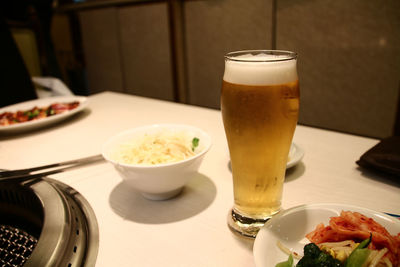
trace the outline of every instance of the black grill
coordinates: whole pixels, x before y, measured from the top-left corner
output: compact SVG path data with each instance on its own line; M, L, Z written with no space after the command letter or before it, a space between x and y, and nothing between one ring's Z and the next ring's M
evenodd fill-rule
M31 254L38 241L35 237L20 229L11 226L5 225L0 225L0 265L3 267L15 267L22 266L27 260Z

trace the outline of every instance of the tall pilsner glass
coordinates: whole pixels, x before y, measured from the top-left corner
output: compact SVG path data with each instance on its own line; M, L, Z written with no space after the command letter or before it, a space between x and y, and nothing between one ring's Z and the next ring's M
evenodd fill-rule
M287 51L265 50L254 50L250 51L241 51L228 53L225 57L225 69L221 93L221 107L224 126L229 148L233 178L234 200L234 206L228 217L228 224L231 230L244 236L255 237L259 230L270 217L280 211L284 179L288 155L298 118L299 106L299 85L296 65L297 59L297 53Z

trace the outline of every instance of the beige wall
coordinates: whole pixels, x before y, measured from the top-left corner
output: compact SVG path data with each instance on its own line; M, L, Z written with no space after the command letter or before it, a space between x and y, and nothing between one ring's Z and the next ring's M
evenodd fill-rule
M128 6L121 8L113 7L82 11L79 13L81 26L84 51L90 92L94 93L109 90L169 100L173 100L173 87L170 49L167 5L163 3Z
M82 34L82 38L87 75L90 93L94 93L108 90L120 92L124 92L123 70L121 61L120 40L119 34L118 11L116 8L109 8L105 9L100 9L84 11L79 14Z
M371 1L359 0L329 0L325 1L309 0L247 0L190 0L182 2L184 72L186 101L191 104L219 109L219 94L224 63L223 58L225 53L232 50L270 48L294 50L299 53L298 65L301 87L301 110L299 123L380 138L391 135L394 122L400 82L400 2L396 0ZM174 83L172 78L174 57L171 53L171 36L167 2L155 3L97 9L80 12L82 34L89 84L91 92L112 90L169 100L174 100Z
M189 103L197 105L215 108L219 108L220 104L219 100L220 90L224 68L224 55L230 51L250 49L271 49L272 41L271 31L272 27L272 2L263 0L250 0L246 1L238 0L229 0L224 1L186 1L184 6L186 47L187 57L187 72Z
M394 123L400 83L400 2L396 0L375 1L355 0L351 1L339 0L314 1L306 0L299 1L279 0L277 8L277 48L296 50L299 54L299 70L301 85L301 106L300 123L325 127L363 135L382 137L391 135Z

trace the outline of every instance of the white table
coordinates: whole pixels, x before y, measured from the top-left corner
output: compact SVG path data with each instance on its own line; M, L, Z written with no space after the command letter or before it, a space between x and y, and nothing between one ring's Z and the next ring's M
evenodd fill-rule
M179 197L166 201L148 201L127 187L110 164L104 162L52 176L78 190L90 203L97 217L100 230L100 240L97 266L243 266L255 266L252 251L252 242L239 238L232 234L226 225L226 219L233 202L231 175L228 165L229 159L220 111L109 92L89 96L89 108L71 119L45 129L14 136L0 135L0 168L16 169L83 157L100 153L102 144L111 136L125 129L141 125L160 123L181 123L195 125L207 131L213 139L213 145L203 161L198 174L188 185ZM302 204L321 202L331 202L352 204L390 213L400 213L400 187L370 173L363 173L357 166L355 162L363 153L376 144L378 140L302 126L297 126L294 142L305 150L305 155L301 163L288 171L284 187L283 209Z

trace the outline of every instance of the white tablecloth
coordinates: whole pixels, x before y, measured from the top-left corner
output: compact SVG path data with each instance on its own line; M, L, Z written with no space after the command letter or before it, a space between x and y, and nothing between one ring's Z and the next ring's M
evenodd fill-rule
M202 128L212 136L213 144L199 170L199 174L191 180L179 197L166 201L148 201L126 186L111 165L104 162L52 176L78 190L90 203L96 215L100 230L99 252L96 266L241 266L255 266L252 251L252 242L233 235L226 225L226 219L233 202L231 173L228 167L229 157L220 111L192 106L109 92L89 96L89 109L58 124L42 129L21 134L0 136L0 168L13 169L40 165L88 156L100 153L102 144L111 136L123 130L142 125L158 123L178 123L189 124ZM378 140L298 125L293 141L305 151L304 159L295 167L287 171L283 197L283 208L288 208L302 204L322 202L346 203L389 213L400 213L400 187L391 181L370 173L365 173L357 167L355 162L363 153L376 144Z

